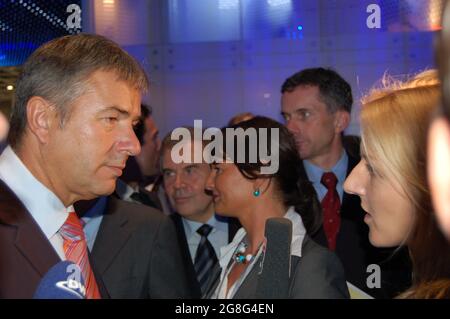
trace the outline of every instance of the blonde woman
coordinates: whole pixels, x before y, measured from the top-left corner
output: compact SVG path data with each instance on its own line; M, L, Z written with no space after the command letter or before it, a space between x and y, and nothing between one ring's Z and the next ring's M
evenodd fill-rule
M391 82L382 89L374 90L364 99L361 114L362 146L362 160L353 170L343 186L346 191L360 196L363 209L367 212L364 220L369 227L369 239L374 246L383 247L407 246L412 260L413 268L412 278L413 284L411 288L399 296L403 298L450 298L450 247L438 227L433 215L429 189L426 180L426 133L430 117L440 97L440 86L435 71L427 71L406 82Z

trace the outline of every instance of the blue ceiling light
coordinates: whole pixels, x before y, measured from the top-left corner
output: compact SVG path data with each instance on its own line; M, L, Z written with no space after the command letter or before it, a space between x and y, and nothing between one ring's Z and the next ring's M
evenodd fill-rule
M302 31L303 30L303 26L302 25L298 25L297 28L297 30Z
M65 25L65 21L68 15L67 10L68 5L73 4L82 5L82 0L54 0L50 1L46 0L0 0L0 66L10 66L22 64L29 55L38 47L42 44L54 38L69 34L77 33L77 30L71 29Z

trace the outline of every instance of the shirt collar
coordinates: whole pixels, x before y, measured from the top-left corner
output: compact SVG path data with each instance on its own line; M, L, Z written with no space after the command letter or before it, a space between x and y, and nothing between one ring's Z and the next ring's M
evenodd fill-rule
M115 191L120 198L120 199L125 200L129 200L132 194L136 192L138 190L136 190L120 179L117 179Z
M92 207L84 213L82 218L87 224L91 219L99 217L104 215L107 205L108 201L108 197L106 196L100 196Z
M0 156L0 177L15 194L32 216L48 239L57 233L68 217L68 213L74 211L73 206L65 207L59 198L31 174L31 173L15 153L9 145Z
M335 174L337 178L340 182L345 180L347 172L348 162L348 155L344 149L340 158L337 163L333 166L331 170L326 171L320 167L315 165L307 160L303 160L304 167L307 174L309 180L314 183L321 183L321 180L323 173L331 171Z
M246 236L246 232L244 228L242 226L236 233L232 241L232 242L227 245L220 248L220 255L219 264L220 266L223 270L227 268L230 261L239 244L244 238Z
M291 255L302 257L302 247L304 238L306 234L306 230L302 221L301 217L299 213L295 211L295 207L291 206L284 217L288 219L292 222L293 226L292 238L291 249Z
M198 222L184 218L182 218L184 225L186 236L188 239L195 235L201 236L196 232L204 223ZM227 223L219 220L218 219L215 213L214 215L205 223L213 227L211 233L213 233L217 231L228 232Z
M304 238L306 234L306 230L304 226L300 215L296 212L294 207L292 205L287 211L284 217L290 220L293 225L293 229L291 245L291 254L296 256L301 257L302 251L302 246ZM233 256L236 249L240 243L246 235L246 230L242 227L237 232L231 243L225 246L220 249L220 258L219 263L222 269L225 269Z

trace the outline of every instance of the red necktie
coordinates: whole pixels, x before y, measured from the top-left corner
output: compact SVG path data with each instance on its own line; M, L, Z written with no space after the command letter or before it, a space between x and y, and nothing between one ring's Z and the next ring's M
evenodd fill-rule
M336 189L337 182L337 178L334 173L330 172L322 174L321 183L327 188L327 192L321 203L323 210L323 225L324 229L327 239L329 249L333 251L336 249L336 245L337 235L339 231L340 225L340 199L338 193Z
M85 281L86 293L86 299L101 299L96 281L92 270L90 266L89 261L86 242L82 224L75 212L71 212L66 221L59 231L64 240L63 245L66 259L73 262L79 266Z

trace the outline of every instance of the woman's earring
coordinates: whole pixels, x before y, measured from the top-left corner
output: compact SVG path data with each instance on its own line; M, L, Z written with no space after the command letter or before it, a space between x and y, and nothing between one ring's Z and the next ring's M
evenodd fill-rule
M257 197L260 195L260 191L258 187L253 193L254 196Z

